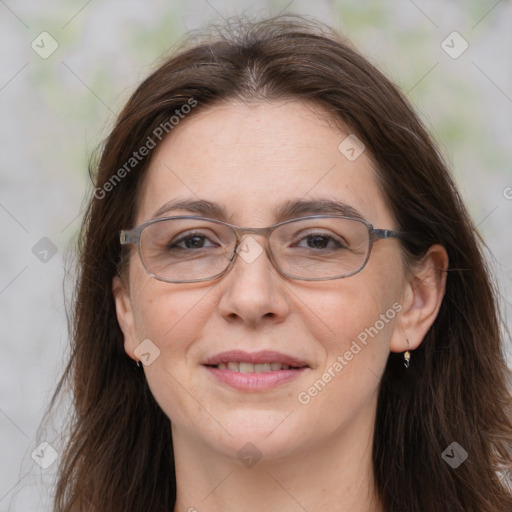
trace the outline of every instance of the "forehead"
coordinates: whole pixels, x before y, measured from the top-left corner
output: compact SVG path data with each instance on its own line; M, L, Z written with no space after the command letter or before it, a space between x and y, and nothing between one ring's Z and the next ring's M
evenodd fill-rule
M323 199L344 202L372 223L391 226L392 220L376 178L376 171L366 151L353 160L354 152L346 151L346 146L352 144L350 131L336 126L324 110L316 106L295 101L245 104L236 102L214 106L182 120L157 147L139 193L137 224L149 219L166 203L177 199L206 200L218 203L225 209L227 222L255 227L276 223L275 213L286 203L297 200L308 201ZM167 214L189 213L185 210L175 210Z

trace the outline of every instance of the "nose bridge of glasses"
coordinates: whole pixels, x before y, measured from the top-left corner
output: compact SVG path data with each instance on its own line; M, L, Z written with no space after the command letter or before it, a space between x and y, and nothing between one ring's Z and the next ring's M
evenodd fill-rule
M231 226L235 234L236 238L236 248L243 244L243 242L251 238L255 241L258 245L266 247L267 243L266 240L273 229L270 227L265 227L257 228L247 227ZM262 237L265 240L258 241L252 236Z
M245 227L231 226L236 237L235 247L233 249L233 254L229 261L233 261L236 255L246 263L252 263L262 255L262 253L266 253L268 258L273 261L271 253L269 250L268 236L273 231L272 227L251 228ZM259 238L258 241L255 237Z

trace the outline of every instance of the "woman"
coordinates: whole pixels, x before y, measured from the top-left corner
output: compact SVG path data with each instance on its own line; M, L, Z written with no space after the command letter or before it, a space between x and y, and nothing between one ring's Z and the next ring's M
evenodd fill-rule
M318 510L364 512L512 511L510 484L512 419L508 370L503 358L495 293L482 256L481 243L434 143L396 87L334 32L302 18L282 15L266 21L231 25L173 55L139 86L126 105L105 144L97 170L95 191L83 224L73 335L73 354L60 387L71 378L76 411L60 470L55 511L141 511Z

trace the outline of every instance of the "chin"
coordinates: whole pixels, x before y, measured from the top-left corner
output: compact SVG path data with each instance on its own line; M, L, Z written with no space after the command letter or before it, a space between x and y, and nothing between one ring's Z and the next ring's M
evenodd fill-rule
M259 457L266 461L275 460L288 456L295 451L300 449L302 443L299 429L295 423L294 413L290 410L277 411L273 410L247 410L222 418L218 420L228 432L223 431L221 438L217 436L214 442L214 448L230 458L235 457L239 459L245 455ZM311 432L311 428L303 428L302 430ZM304 438L312 441L310 435Z

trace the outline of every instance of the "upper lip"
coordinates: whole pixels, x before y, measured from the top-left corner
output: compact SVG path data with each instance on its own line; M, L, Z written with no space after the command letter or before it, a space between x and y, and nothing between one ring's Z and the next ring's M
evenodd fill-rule
M238 350L234 350L230 351L225 351L208 358L201 364L213 366L220 363L237 362L246 362L254 364L271 363L278 363L287 364L293 367L304 367L309 365L306 362L298 358L274 351L266 350L251 353Z

